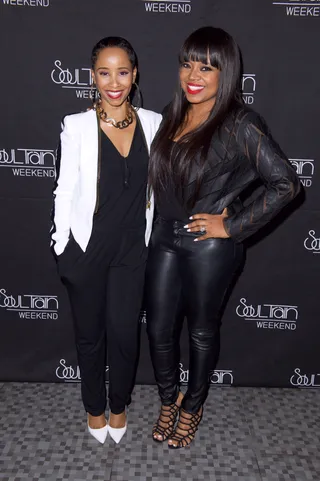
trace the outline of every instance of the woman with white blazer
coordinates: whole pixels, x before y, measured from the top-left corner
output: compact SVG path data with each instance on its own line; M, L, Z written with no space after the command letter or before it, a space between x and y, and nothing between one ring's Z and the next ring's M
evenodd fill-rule
M100 442L104 444L108 431L115 442L119 442L127 428L126 409L130 402L136 369L138 349L139 315L142 301L147 248L150 235L154 208L152 195L149 199L147 188L148 162L150 145L161 121L161 115L154 112L132 107L129 98L137 73L137 57L130 43L119 37L107 37L97 43L92 52L92 78L96 93L94 109L65 117L56 169L56 187L54 191L54 203L52 239L60 276L67 289L73 316L78 359L81 375L82 398L88 417L88 431ZM108 353L109 375L109 421L105 416L106 403L105 372L106 348Z

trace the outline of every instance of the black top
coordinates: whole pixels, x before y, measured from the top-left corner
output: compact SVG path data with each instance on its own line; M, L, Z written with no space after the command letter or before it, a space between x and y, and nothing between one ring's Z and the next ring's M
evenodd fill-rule
M285 155L273 139L269 130L264 121L258 114L244 106L234 113L230 114L221 126L220 130L213 133L204 169L204 174L196 201L192 208L188 207L193 196L197 178L198 162L196 153L186 185L180 186L169 185L165 192L155 198L159 215L169 220L173 219L187 221L189 216L197 213L220 214L227 208L228 217L223 221L229 235L237 242L241 242L266 224L289 202L296 196L300 188L300 181ZM246 193L248 186L258 179L264 187L256 193L254 200L243 205L239 197Z
M157 212L160 217L166 220L170 220L174 221L176 220L187 223L190 215L180 195L177 194L176 188L173 184L167 187L166 191L161 193L156 199Z
M187 203L187 199L185 199L185 191L184 186L181 185L173 179L172 179L170 184L167 186L166 190L161 192L161 193L156 199L156 204L157 212L159 216L166 220L176 220L181 221L187 223L188 219L191 214L188 212ZM178 149L178 143L172 142L171 152L168 152L168 155L174 155L176 154L175 150Z
M148 168L148 153L143 138L139 123L137 122L130 150L127 157L123 157L118 151L106 134L101 129L101 159L99 189L99 207L94 219L95 225L104 229L112 230L115 226L136 227L145 225L146 199L146 192Z

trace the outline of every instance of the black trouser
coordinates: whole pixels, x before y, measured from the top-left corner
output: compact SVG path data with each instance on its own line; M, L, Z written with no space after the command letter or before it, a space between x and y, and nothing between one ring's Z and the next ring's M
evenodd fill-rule
M77 351L81 377L82 397L86 411L96 417L105 412L106 404L105 372L106 368L106 345L108 353L109 373L109 407L114 414L120 414L130 402L135 377L138 351L139 317L143 293L146 256L144 227L137 229L127 229L115 228L110 233L94 231L85 253L81 249L72 236L63 254L58 259L59 272L68 292L73 316Z
M158 218L155 224L148 256L146 287L147 327L152 361L162 403L168 405L176 401L179 391L179 340L183 316L187 317L189 333L190 351L189 380L188 388L182 403L183 409L190 413L198 412L207 397L209 385L209 372L214 369L219 355L220 314L225 295L243 258L243 245L234 243L233 239L210 239L197 242L193 241L199 234L187 233L182 223L177 221L171 222Z

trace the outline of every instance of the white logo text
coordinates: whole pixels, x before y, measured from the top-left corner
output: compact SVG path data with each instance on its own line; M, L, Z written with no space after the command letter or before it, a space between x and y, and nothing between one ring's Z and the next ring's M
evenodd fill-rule
M55 60L54 64L55 68L51 72L51 79L56 85L60 85L62 88L69 89L75 89L76 96L79 98L92 99L91 83L92 85L91 69L87 67L70 69L68 68L62 68L62 62L59 60Z
M245 298L241 298L239 304L236 309L236 314L240 317L246 320L255 320L258 328L288 330L296 330L296 322L298 318L298 306L289 305L269 304L258 305L254 307L253 305L247 305L247 302Z
M146 12L159 13L184 13L188 14L192 11L191 4L191 0L157 0L151 1L141 0L144 2L145 10Z
M278 7L284 8L287 16L300 17L320 17L320 5L319 7L320 0L288 0L283 2L279 1L272 2L274 3L272 4Z
M59 305L57 296L29 294L19 295L15 296L7 294L6 289L0 287L0 308L4 308L8 311L18 312L19 318L30 319L58 319L58 311Z
M73 367L70 365L68 366L65 359L60 359L59 365L55 371L56 375L57 378L64 381L65 382L80 382L81 380L80 370L79 366ZM106 366L106 372L110 371L109 370L109 366Z
M217 384L222 385L232 385L234 381L233 375L231 370L214 370L209 373L209 383L217 385ZM183 384L187 384L189 380L189 369L185 370L182 363L179 364L180 374L180 382Z
M311 251L315 254L316 254L320 253L320 238L316 237L316 235L315 230L310 230L309 233L309 237L306 238L304 242L304 246L306 250Z
M53 150L33 149L27 148L29 149L9 149L11 150L0 149L0 167L10 167L14 176L31 177L54 177L55 154Z
M18 6L37 7L47 7L50 5L49 0L3 0L3 4L5 5Z
M243 74L242 79L242 96L245 103L250 105L254 103L254 97L256 89L256 78L255 74Z
M305 374L301 374L301 372L300 368L296 368L293 375L291 376L290 381L291 385L296 387L303 388L311 388L320 387L320 373L314 374L312 374L309 376Z
M290 158L289 160L294 167L295 167L297 175L299 176L301 182L304 186L305 187L311 187L312 183L312 179L314 174L315 165L314 163L314 159L294 159Z

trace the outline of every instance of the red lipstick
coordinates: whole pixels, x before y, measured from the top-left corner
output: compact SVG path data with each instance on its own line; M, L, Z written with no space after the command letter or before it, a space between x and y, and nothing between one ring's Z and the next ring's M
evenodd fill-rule
M197 84L189 82L187 84L187 90L189 94L194 95L195 95L201 92L204 88L204 86L202 85Z

